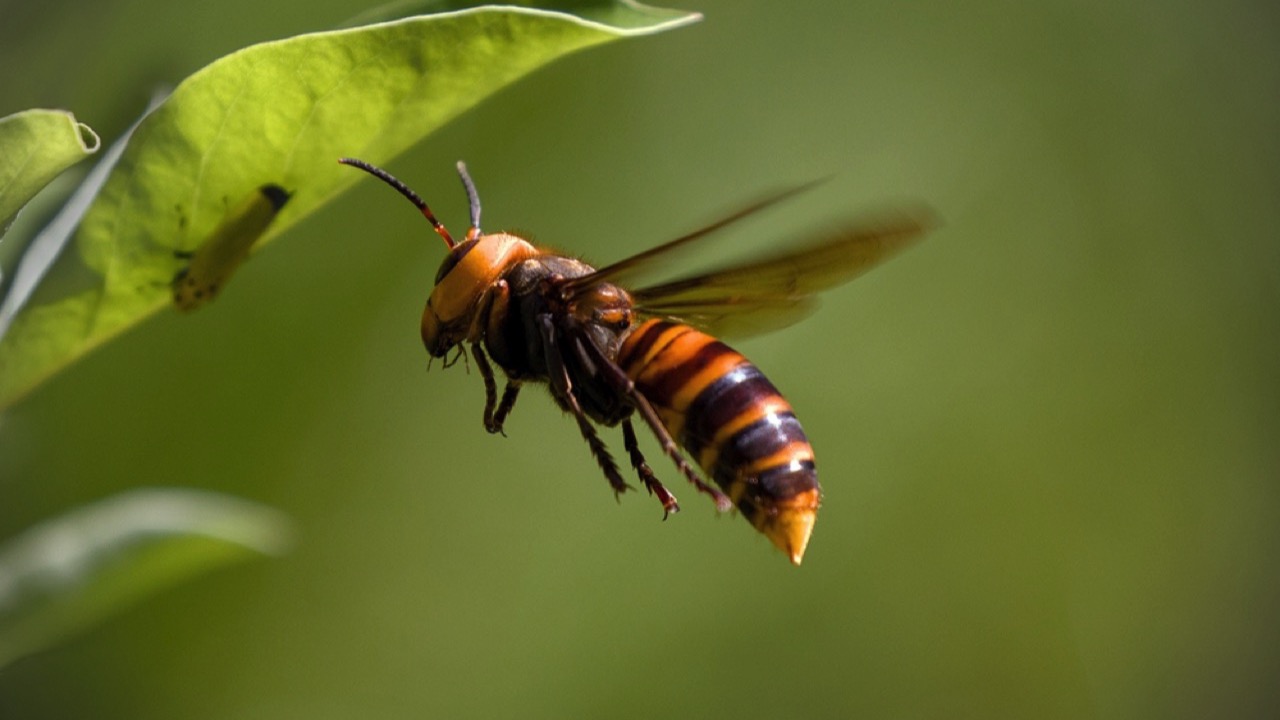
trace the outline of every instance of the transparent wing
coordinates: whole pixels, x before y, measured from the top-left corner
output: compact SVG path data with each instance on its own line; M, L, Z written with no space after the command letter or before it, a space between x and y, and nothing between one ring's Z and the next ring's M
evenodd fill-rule
M930 211L918 209L879 216L824 235L798 248L720 269L698 273L630 291L639 312L678 319L718 335L744 335L777 329L798 321L818 307L814 294L849 281L915 242L936 223Z
M691 325L715 336L725 338L738 338L751 337L787 327L798 322L817 310L821 300L813 296L791 298L766 298L747 300L725 297L696 302L675 302L654 307L642 306L636 308L644 315L657 316Z
M598 269L591 274L572 279L565 284L569 292L577 292L603 282L610 282L623 285L633 285L638 277L652 271L671 267L680 261L682 252L724 228L816 186L826 180L817 180L801 185L793 186L763 197L735 212L690 233Z

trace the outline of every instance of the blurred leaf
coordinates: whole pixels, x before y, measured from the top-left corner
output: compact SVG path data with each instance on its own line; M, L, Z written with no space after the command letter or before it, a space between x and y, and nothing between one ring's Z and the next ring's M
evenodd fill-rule
M155 96L146 110L103 154L93 168L81 181L52 219L38 232L27 234L17 231L5 240L5 246L0 254L0 263L11 257L20 258L14 267L13 276L6 285L0 285L5 291L0 307L0 340L4 337L16 314L25 304L64 248L116 165L138 124L163 100L163 96ZM42 197L34 199L33 205L41 205Z
M73 114L59 110L32 109L0 118L0 235L4 235L17 212L41 189L65 169L99 149L99 139L87 125L77 122Z
M697 20L696 14L650 9L630 1L567 2L580 17L537 8L485 7L263 43L226 56L188 78L142 123L76 234L73 247L61 254L40 288L0 341L0 407L7 405L71 361L169 303L168 283L183 263L173 253L193 251L221 223L230 206L263 184L278 184L294 195L258 244L265 243L358 180L361 174L335 163L343 155L384 163L501 87L567 53L619 38L661 31Z
M227 564L262 554L280 554L288 545L288 521L282 514L259 504L209 492L180 489L134 490L75 510L41 524L0 546L0 669L16 659L51 646L150 595Z

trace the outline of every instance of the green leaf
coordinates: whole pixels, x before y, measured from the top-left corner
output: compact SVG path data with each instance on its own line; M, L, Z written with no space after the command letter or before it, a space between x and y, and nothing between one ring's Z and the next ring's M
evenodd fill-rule
M76 121L75 116L66 111L33 109L0 118L0 237L4 234L20 209L40 190L65 169L98 149L99 139L88 126Z
M74 192L63 193L64 204L39 232L15 226L15 231L0 248L0 263L10 268L10 260L16 258L18 262L12 263L11 277L4 278L3 288L5 293L0 304L0 339L6 333L15 315L24 306L63 250L119 160L141 118L111 144L88 173L84 175ZM54 205L46 195L59 193L52 191L40 193L27 207L36 206L38 212ZM153 110L164 97L155 97L145 112Z
M499 88L568 53L619 38L658 32L697 20L696 14L654 9L621 0L565 2L578 16L532 7L482 7L303 36L249 47L219 60L188 78L141 124L68 248L0 341L0 408L10 403L68 363L171 302L168 284L183 265L174 252L192 252L220 225L231 206L264 184L278 184L293 196L258 243L259 247L362 178L360 174L337 164L338 157L353 156L383 164Z
M131 491L75 510L41 524L0 545L0 669L16 659L51 646L156 593L211 570L252 557L280 554L289 546L289 523L280 512L245 500L209 492L181 489L145 489Z

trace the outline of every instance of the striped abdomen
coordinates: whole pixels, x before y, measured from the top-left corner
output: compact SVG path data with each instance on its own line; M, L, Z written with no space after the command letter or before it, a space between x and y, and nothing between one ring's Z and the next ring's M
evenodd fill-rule
M759 369L740 354L714 338L686 325L651 319L635 329L621 345L617 361L645 398L652 404L672 436L734 502L746 519L798 564L811 533L820 497L811 447L791 407Z

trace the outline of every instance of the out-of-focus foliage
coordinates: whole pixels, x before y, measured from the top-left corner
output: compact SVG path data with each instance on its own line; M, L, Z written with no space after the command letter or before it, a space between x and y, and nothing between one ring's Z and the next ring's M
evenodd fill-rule
M72 114L66 111L34 109L19 112L0 118L0 237L5 233L18 210L57 175L71 165L97 150L98 139L87 126L77 122ZM7 251L1 258L9 257Z
M29 653L44 650L148 596L194 576L256 554L280 554L289 542L287 520L279 513L250 502L206 492L183 489L146 489L130 491L65 513L0 544L0 668Z

